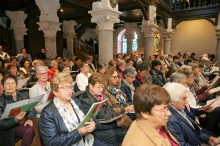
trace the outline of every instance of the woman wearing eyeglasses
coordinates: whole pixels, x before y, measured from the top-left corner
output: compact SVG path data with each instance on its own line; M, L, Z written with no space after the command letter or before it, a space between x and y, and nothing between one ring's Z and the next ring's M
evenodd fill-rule
M135 92L133 102L136 115L137 113L137 118L131 125L123 141L122 146L147 146L145 145L154 146L152 145L159 146L179 146L179 143L177 141L169 131L166 125L171 114L169 110L169 108L170 96L166 90L162 88L157 85L152 85L144 84L137 88Z
M22 112L16 116L12 118L6 119L1 119L0 122L0 145L3 146L14 146L16 137L17 138L22 139L21 146L30 146L34 138L34 131L32 119L35 118L35 110L31 110L31 111L26 113ZM0 118L1 118L4 112L7 105L13 103L28 99L28 91L26 90L16 90L17 84L17 79L14 75L10 74L6 74L1 81L2 84L4 89L3 94L0 98ZM22 120L23 121L25 122L23 124Z
M116 112L113 109L109 104L109 102L106 102L100 110L96 116L96 120L97 126L96 124L96 129L93 133L95 137L109 146L119 146L122 142L123 138L127 131L127 129L122 128L121 125L123 124L124 120L121 118L115 121L106 123L107 124L101 124L101 121L105 120L109 120L117 116ZM92 104L100 101L104 99L105 99L105 95L103 93L106 83L105 79L103 75L98 73L93 73L89 78L88 82L88 86L86 88L85 92L78 96L79 100L81 101L84 111L85 115L89 110Z
M95 139L91 132L94 131L96 124L91 118L90 122L85 123L85 127L77 128L77 127L81 122L85 116L81 108L81 104L74 99L72 99L72 93L73 95L72 88L73 90L72 81L72 77L65 73L59 73L54 76L50 84L55 97L52 102L49 103L42 111L39 123L39 128L40 132L44 145L49 146L67 146L71 145L80 146L96 146L105 145L99 141Z

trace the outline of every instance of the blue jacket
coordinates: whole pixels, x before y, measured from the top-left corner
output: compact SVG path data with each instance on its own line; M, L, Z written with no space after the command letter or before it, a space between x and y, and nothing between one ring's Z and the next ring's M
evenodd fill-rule
M167 126L170 131L175 137L177 139L181 146L200 146L201 144L201 142L207 143L209 139L210 136L200 131L200 129L196 123L187 115L187 119L192 123L193 127L189 124L187 120L181 116L178 112L171 107L170 110L170 111L172 114L169 119Z
M129 87L121 80L121 91L126 94L126 103L131 104L133 104L131 91Z

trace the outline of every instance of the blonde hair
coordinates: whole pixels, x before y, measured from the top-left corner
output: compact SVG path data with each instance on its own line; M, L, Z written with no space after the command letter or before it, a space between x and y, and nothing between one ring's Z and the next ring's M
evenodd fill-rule
M181 66L181 67L178 72L181 73L185 74L188 78L192 73L193 75L192 67L190 66L185 65Z
M50 83L50 86L52 91L57 91L58 90L58 86L61 84L66 83L72 84L73 81L71 76L69 74L63 73L57 73L52 79Z

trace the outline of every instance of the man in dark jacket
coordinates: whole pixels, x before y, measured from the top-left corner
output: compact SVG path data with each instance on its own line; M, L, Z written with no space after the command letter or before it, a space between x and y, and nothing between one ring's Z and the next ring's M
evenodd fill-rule
M14 146L15 141L15 137L16 138L22 139L21 146L30 146L33 140L34 136L34 132L32 119L35 117L35 111L33 108L31 111L26 113L24 112L19 113L18 115L12 118L6 119L1 119L0 122L0 145L3 146ZM9 104L17 102L23 100L28 99L28 91L22 90L16 90L17 82L17 80L15 76L11 74L6 74L3 78L1 82L3 86L4 90L3 94L0 98L0 118L1 118L5 110L7 104Z

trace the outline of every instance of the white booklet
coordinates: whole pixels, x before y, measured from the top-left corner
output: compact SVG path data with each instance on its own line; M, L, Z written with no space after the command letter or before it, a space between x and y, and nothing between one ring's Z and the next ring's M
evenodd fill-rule
M220 107L220 96L216 97L215 99L209 100L207 101L207 105L211 105L213 108Z
M34 108L42 99L44 96L44 94L37 96L33 98L19 101L14 103L8 104L7 104L3 114L2 115L1 119L10 118L17 116L19 113L23 112L27 112Z
M113 118L109 120L106 120L102 119L104 120L99 120L99 123L104 123L102 124L106 123L110 123L119 119L128 113L122 113L124 114L120 114L120 115Z
M216 76L213 80L210 87L204 92L208 92L218 80L220 78L219 75L216 75Z
M17 89L21 89L22 87L22 86L26 84L30 77L26 77L28 78L18 80L17 87Z

